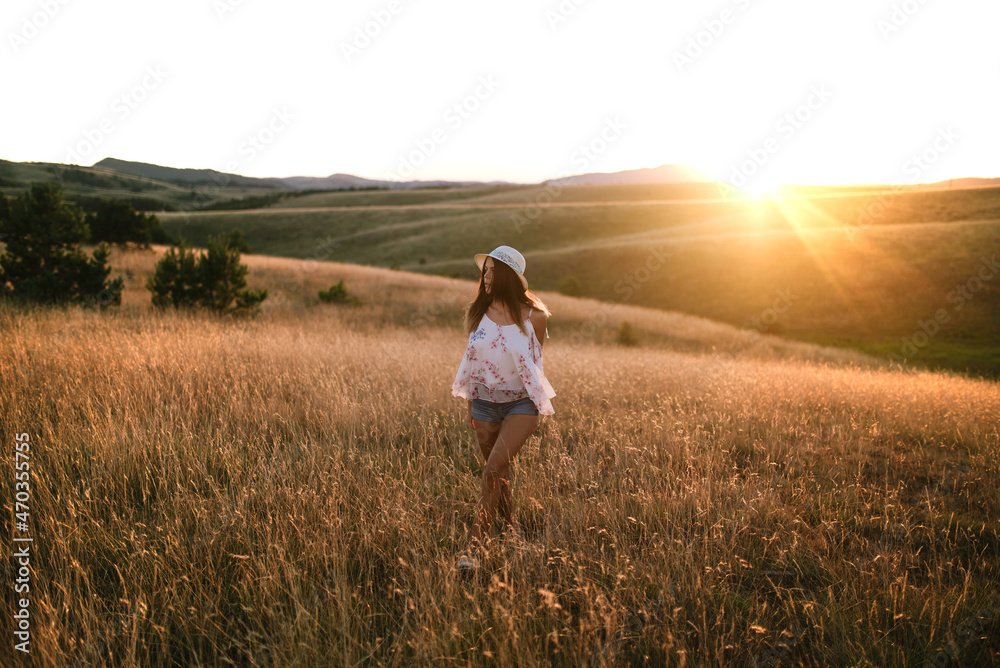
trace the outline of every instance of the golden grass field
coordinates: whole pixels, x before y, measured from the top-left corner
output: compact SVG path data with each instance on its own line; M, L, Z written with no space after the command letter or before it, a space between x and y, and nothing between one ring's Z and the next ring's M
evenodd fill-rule
M544 353L556 414L544 417L513 466L514 501L527 540L500 542L471 580L454 571L478 499L481 458L464 402L449 393L467 339L457 323L476 286L469 281L342 264L247 256L250 286L272 292L258 318L246 320L152 310L144 283L154 267L154 253L114 251L112 265L130 273L121 309L103 314L82 309L22 310L0 303L0 418L9 467L2 489L13 489L13 434L27 432L31 438L32 666L669 665L673 666L994 665L1000 662L1000 384L948 374L897 370L857 353L762 337L694 317L541 293L553 313ZM321 305L315 293L342 279L361 307ZM627 348L613 342L622 318L635 325L641 345ZM13 514L13 493L4 492L5 524ZM601 326L582 329L604 307ZM8 635L0 664L13 653Z

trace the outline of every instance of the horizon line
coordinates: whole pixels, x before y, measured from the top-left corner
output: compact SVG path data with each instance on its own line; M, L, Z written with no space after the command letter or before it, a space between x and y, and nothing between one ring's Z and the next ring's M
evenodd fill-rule
M483 179L461 179L441 177L430 177L399 180L373 178L350 172L337 171L321 176L300 173L287 176L258 176L224 171L210 167L178 167L156 163L116 158L107 156L91 165L35 160L24 161L0 159L12 163L60 165L77 168L116 171L108 167L99 167L98 163L106 159L178 170L195 171L210 171L253 179L266 180L270 179L283 180L297 178L325 179L337 176L343 176L391 184L401 184L427 182L437 182L495 184L518 186L538 186L562 179L593 175L607 176L622 173L657 169L670 166L690 169L709 176L703 169L680 163L664 163L650 167L637 167L607 172L586 172L560 175L536 181L513 181L501 178ZM935 180L905 183L873 182L788 182L776 183L761 189L768 190L784 187L839 187L862 186L915 186L939 184L951 181L972 179L987 180L1000 180L1000 176L963 175ZM660 185L702 183L729 184L726 180L706 178L702 180L666 181L641 183L571 184L576 185ZM737 190L747 189L729 186Z

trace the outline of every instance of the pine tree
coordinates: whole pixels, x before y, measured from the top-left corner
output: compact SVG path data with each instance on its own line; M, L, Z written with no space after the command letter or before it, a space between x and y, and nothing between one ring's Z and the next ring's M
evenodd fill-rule
M101 200L97 205L96 210L88 214L86 218L91 240L125 245L129 243L134 243L147 249L154 240L154 230L158 239L163 239L162 228L155 215L149 215L135 210L130 202L115 200Z
M154 275L147 280L147 287L152 293L152 303L161 308L171 306L176 308L187 307L194 307L198 305L201 292L201 285L198 268L198 259L194 252L186 248L182 237L178 248L170 247L156 266Z
M225 240L212 237L206 252L201 258L199 265L199 275L201 282L201 301L203 306L221 312L226 310L246 284L247 266L240 264L240 251Z
M110 271L107 261L110 251L107 245L102 243L89 258L78 246L87 241L89 234L82 209L64 202L62 187L56 183L32 183L30 191L17 197L0 216L0 232L7 247L0 257L0 295L22 302L53 304L100 302L102 306L119 303L124 280L119 276L112 281L106 281Z
M240 264L240 251L231 238L211 236L206 253L197 255L185 248L183 238L178 249L171 247L157 265L154 274L147 282L147 287L152 293L152 303L159 307L205 307L220 313L251 312L267 297L267 290L254 291L246 290L247 265Z
M4 221L9 215L9 205L6 196L0 193L0 230L4 229L3 228ZM1 230L0 233L0 242L2 242L4 238L4 234Z
M228 246L237 248L241 254L251 254L252 250L246 241L242 231L238 229L233 229L228 233L227 240L227 244Z

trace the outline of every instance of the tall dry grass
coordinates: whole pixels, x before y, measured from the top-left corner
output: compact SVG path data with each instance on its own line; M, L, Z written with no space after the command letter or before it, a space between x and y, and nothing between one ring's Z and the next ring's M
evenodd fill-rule
M466 336L447 319L463 298L442 279L347 265L317 266L305 272L303 291L289 290L256 320L232 321L199 314L153 313L140 289L152 257L119 253L114 263L133 272L120 313L0 308L0 425L5 443L28 431L33 445L31 519L36 551L32 593L32 665L593 665L912 665L998 661L998 465L1000 386L955 376L889 371L817 348L810 363L779 344L749 345L735 356L710 350L741 336L733 329L699 321L647 313L649 326L666 316L705 352L612 346L597 336L576 344L556 335L558 317L574 300L553 296L554 323L544 352L557 414L545 417L514 465L515 506L527 540L498 542L475 577L464 580L453 568L472 519L482 465L464 402L449 395ZM366 302L360 309L319 305L305 289L326 288L339 277ZM294 261L249 257L252 287L279 287ZM421 303L438 299L443 311L409 326ZM12 493L4 491L5 529L11 534ZM12 466L1 485L12 490Z

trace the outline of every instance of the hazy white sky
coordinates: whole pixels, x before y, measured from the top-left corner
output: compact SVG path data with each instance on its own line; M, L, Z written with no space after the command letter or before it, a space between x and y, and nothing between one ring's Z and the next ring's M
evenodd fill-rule
M996 37L1000 8L996 0L847 0L835 3L794 0L721 0L710 2L623 0L509 0L503 3L451 0L383 0L329 3L300 0L5 0L0 11L4 97L0 159L91 164L107 156L179 167L211 168L255 176L327 175L339 171L372 178L509 180L531 182L571 173L613 171L682 162L727 181L756 189L777 183L918 182L965 176L1000 176L1000 51Z

